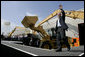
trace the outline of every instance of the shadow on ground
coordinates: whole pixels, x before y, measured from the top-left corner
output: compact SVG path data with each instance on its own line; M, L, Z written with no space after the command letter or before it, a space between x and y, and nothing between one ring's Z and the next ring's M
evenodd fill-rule
M20 51L14 49L6 46L5 45L1 45L1 56L32 56L30 55L29 55Z

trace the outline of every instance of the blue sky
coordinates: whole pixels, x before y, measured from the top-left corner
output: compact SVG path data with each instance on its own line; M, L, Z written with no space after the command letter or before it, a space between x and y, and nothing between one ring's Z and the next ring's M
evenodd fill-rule
M58 9L58 5L61 4L63 5L64 10L77 10L83 8L84 8L84 2L82 1L1 1L1 21L2 23L6 21L11 22L11 28L12 26L11 30L12 29L16 26L20 26L23 27L23 25L21 23L22 19L23 21L24 16L29 15L29 16L34 15L32 16L37 15L39 19L40 20L36 23L38 23L44 19L53 12L57 9ZM4 30L3 27L3 25L0 26L2 26L2 30Z

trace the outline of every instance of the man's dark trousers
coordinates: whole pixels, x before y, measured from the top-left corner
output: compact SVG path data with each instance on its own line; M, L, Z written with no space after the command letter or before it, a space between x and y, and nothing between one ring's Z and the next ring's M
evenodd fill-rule
M57 48L58 50L62 50L62 44L64 44L68 47L66 48L70 48L70 46L68 42L68 39L65 35L65 30L60 27L58 27L57 32L57 39L56 37L57 41Z

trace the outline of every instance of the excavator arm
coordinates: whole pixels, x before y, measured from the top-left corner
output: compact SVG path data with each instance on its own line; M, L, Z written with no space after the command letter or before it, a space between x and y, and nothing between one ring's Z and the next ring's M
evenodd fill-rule
M9 33L8 37L12 37L10 36L15 32L16 28L13 29L15 30L11 30L13 31Z
M42 26L35 27L35 23L37 22L38 18L37 16L25 16L21 23L27 28L29 27L30 29L36 31L41 34L43 39L48 40L50 40L50 36L46 33Z
M12 32L9 33L8 37L12 37L11 36L16 30L17 29L24 29L26 28L16 26L12 31Z
M68 17L75 19L77 18L80 19L84 19L84 12L82 11L65 11L65 15ZM46 18L41 22L37 25L39 26L50 19L57 15L57 14L61 12L60 10L57 10L55 11Z

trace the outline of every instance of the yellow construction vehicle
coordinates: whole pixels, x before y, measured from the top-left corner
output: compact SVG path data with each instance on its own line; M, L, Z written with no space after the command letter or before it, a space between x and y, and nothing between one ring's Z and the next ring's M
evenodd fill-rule
M26 29L23 27L16 26L12 31L12 32L9 33L8 37L11 37L12 35L16 30L17 29Z
M7 39L12 40L16 41L14 40L19 41L23 39L21 37L19 38L18 36L23 36L28 34L29 33L31 32L28 30L25 29L27 28L17 26L12 30L13 31L8 34L8 38ZM15 35L12 34L17 32L15 31L21 31L19 32L24 31L26 33L24 33L20 34L22 33L18 34L18 33ZM13 36L15 37L12 37Z
M9 33L8 37L12 37L11 36L14 32L16 29L15 27L13 31L12 29L12 32Z
M46 48L47 49L56 48L56 44L54 43L56 43L56 39L51 39L51 36L46 33L46 32L41 25L42 24L55 16L61 11L59 10L57 10L54 12L41 22L39 23L37 27L35 27L36 21L37 23L38 17L36 16L25 16L21 23L25 26L24 27L28 28L28 27L33 30L37 32L42 36L42 40L40 40L40 44L39 47ZM66 15L66 16L70 17L74 19L79 18L80 19L84 19L84 12L80 11L65 11ZM72 43L72 39L68 37L68 40L70 44Z

